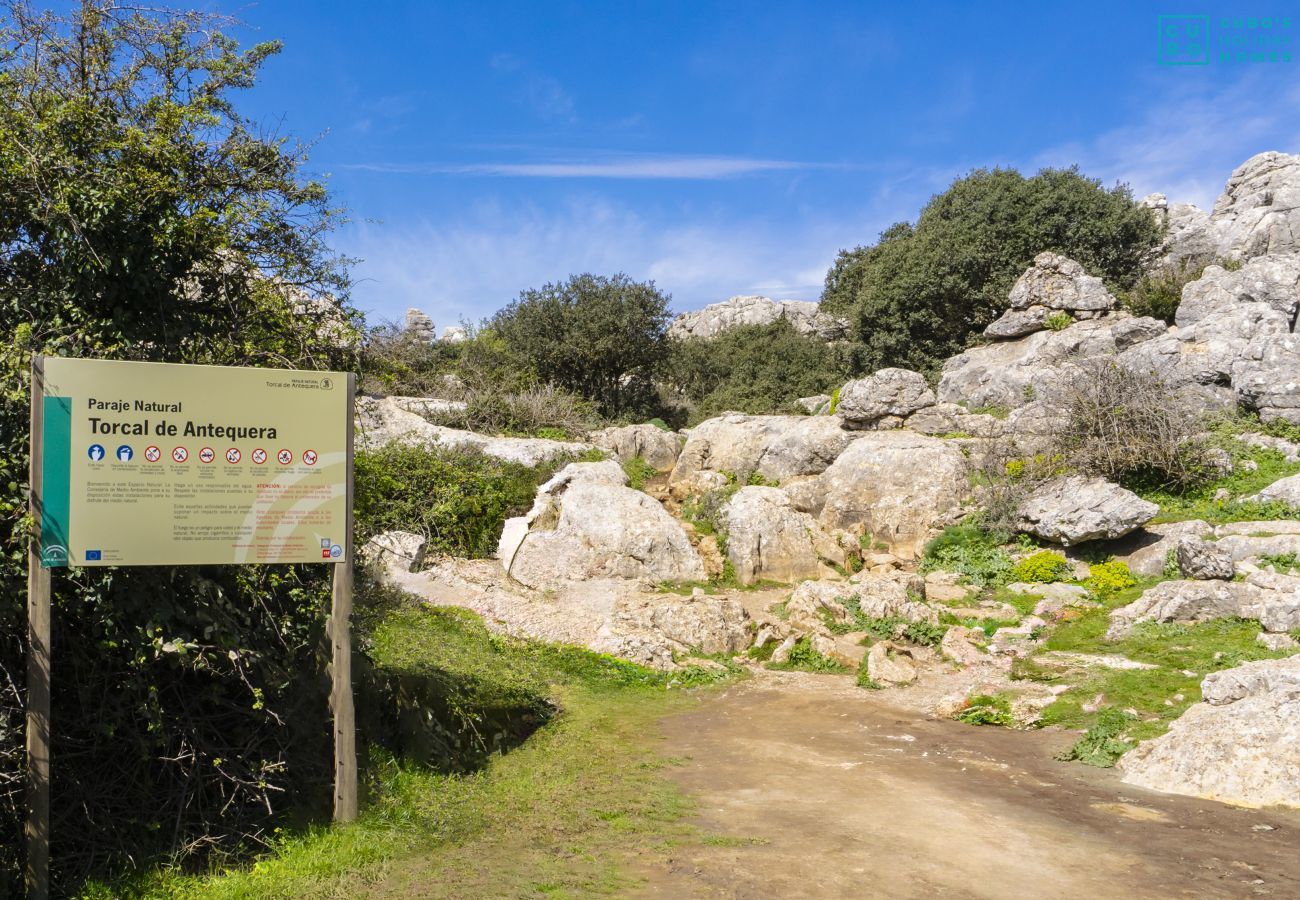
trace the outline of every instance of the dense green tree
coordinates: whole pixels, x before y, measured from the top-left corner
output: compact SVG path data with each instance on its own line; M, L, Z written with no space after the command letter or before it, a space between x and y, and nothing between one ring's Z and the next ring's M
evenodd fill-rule
M0 18L0 347L0 795L0 895L10 895L20 850L21 706L25 649L25 527L29 366L31 354L252 365L352 366L353 315L339 301L348 288L347 272L323 242L336 217L323 185L303 176L303 149L241 117L233 101L280 46L270 42L241 51L212 17L101 0L85 0L59 16L11 1ZM257 835L329 773L329 726L320 680L321 613L329 593L322 567L231 567L68 570L54 572L54 872L64 894L86 873L160 853L230 848Z
M1088 272L1101 276L1113 291L1125 290L1140 276L1144 259L1159 239L1160 229L1152 213L1134 202L1127 186L1107 188L1072 169L1045 169L1030 178L1008 169L975 170L929 201L914 226L902 222L883 232L876 244L841 252L828 274L822 299L825 310L850 317L868 369L892 365L928 370L966 346L969 340L1004 310L1010 288L1039 252L1056 251L1077 260Z
M747 325L729 329L712 338L675 341L665 377L673 389L688 402L692 422L729 410L759 414L791 411L796 398L830 392L854 374L856 348L827 344L812 336L800 334L784 318L767 325Z
M491 320L491 330L537 378L578 394L596 403L603 414L614 418L630 412L645 412L654 395L652 382L667 357L668 296L657 290L653 282L639 283L620 273L611 277L582 274L563 282L525 291Z

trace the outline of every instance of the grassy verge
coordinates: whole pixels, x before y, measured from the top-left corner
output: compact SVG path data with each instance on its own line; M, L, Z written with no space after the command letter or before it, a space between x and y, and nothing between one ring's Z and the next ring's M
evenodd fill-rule
M629 863L692 836L683 819L689 803L662 774L670 763L645 738L655 720L689 703L679 686L701 685L728 675L704 669L666 675L583 649L515 640L489 634L477 617L460 610L405 609L392 611L374 630L373 656L380 669L403 676L421 675L443 683L444 708L437 710L446 732L473 733L514 720L499 713L559 708L559 713L514 751L489 755L484 765L467 771L441 771L376 750L370 787L372 796L359 821L348 826L320 827L276 837L269 853L252 865L200 875L161 870L112 887L88 888L86 896L196 898L349 897L361 894L433 897L610 894L633 886ZM508 736L479 732L470 741L490 750Z

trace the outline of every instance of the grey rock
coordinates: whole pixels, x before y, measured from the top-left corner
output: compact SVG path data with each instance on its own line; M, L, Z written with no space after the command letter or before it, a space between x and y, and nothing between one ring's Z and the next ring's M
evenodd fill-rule
M669 335L681 339L696 338L711 339L729 329L744 325L766 325L785 318L798 333L816 336L825 341L842 340L849 335L849 326L846 320L820 312L817 302L810 301L786 300L779 301L757 295L739 295L696 311L680 314L670 322Z
M1199 519L1183 522L1155 524L1148 524L1107 545L1105 550L1117 561L1124 562L1134 574L1150 577L1163 575L1170 551L1175 551L1179 540L1185 536L1203 538L1213 535L1214 529L1207 523Z
M945 403L923 408L910 415L905 422L906 428L917 433L935 436L944 435L968 435L974 437L989 438L1001 436L1005 429L1005 421L990 415L972 413L958 404Z
M1282 633L1259 632L1256 636L1256 642L1270 651L1286 651L1300 649L1300 642L1288 634Z
M828 414L832 396L828 394L819 394L814 396L799 398L795 401L798 406L803 409L811 415L821 415Z
M748 486L740 489L728 502L723 512L727 529L727 555L741 584L751 584L759 580L794 582L818 577L821 568L816 546L834 545L834 541L828 536L820 535L821 529L810 515L793 509L788 496L778 488Z
M857 435L840 427L840 420L834 416L750 416L737 413L730 413L705 421L691 429L668 481L678 494L714 487L719 473L741 474L755 472L784 484L787 479L822 473Z
M1134 602L1111 612L1107 638L1113 640L1124 638L1138 622L1193 623L1225 618L1257 619L1267 632L1282 633L1300 626L1300 578L1265 572L1254 572L1242 582L1218 581L1169 581L1158 584L1147 590Z
M1035 305L1022 310L1016 309L1008 309L996 320L985 328L983 334L987 337L998 339L1006 339L1022 337L1045 329L1051 312L1047 307Z
M432 319L419 308L409 308L405 315L405 331L412 338L423 343L433 343L436 338L436 330Z
M452 344L464 342L468 339L467 329L462 326L446 326L443 331L439 341Z
M589 440L596 446L611 451L620 462L627 462L639 457L659 472L671 471L675 465L684 441L683 437L675 432L667 431L651 424L639 424L602 429L589 434Z
M963 666L979 665L988 662L990 658L983 648L986 641L986 635L981 629L955 625L948 628L941 640L939 650L944 658Z
M774 650L770 659L771 664L782 664L788 661L792 650L797 642L797 636L791 635L785 638Z
M423 565L426 553L427 539L424 535L405 531L390 531L376 535L368 540L358 553L362 562L383 572L388 570L410 572L418 571Z
M1232 555L1214 544L1189 535L1179 539L1175 550L1178 567L1184 577L1197 580L1231 580L1235 574L1235 565Z
M1130 491L1103 479L1075 475L1052 480L1035 489L1021 506L1019 526L1026 532L1067 546L1096 539L1111 539L1125 535L1144 524L1159 512L1159 506L1142 499Z
M1255 155L1233 171L1210 216L1216 232L1218 251L1221 256L1245 259L1271 254L1289 253L1300 250L1300 156L1271 151Z
M836 413L851 427L869 426L888 416L904 417L935 403L935 395L921 374L905 369L886 367L867 377L849 382L842 387Z
M871 646L866 656L868 674L873 681L883 685L896 685L909 684L917 679L917 670L910 658L899 648L887 641L879 641Z
M1234 668L1208 674L1202 681L1202 698L1209 704L1220 706L1285 687L1300 687L1300 655L1282 659L1247 662Z
M1118 306L1116 299L1106 290L1100 278L1088 275L1080 264L1062 255L1044 251L1036 256L1032 265L1019 278L1008 295L1009 307L1014 310L1024 310L1036 306L1065 311L1092 311L1111 310Z
M1279 502L1296 509L1300 509L1300 475L1291 475L1275 481L1263 489L1251 499L1261 502Z
M1238 435L1238 440L1251 446L1276 450L1284 456L1287 462L1300 462L1300 444L1287 440L1283 438L1256 432L1247 432Z
M892 553L904 558L917 556L933 524L957 508L969 490L966 458L956 446L943 440L903 431L865 432L848 446L820 477L826 496L818 519L826 530L868 534L873 542L883 542Z

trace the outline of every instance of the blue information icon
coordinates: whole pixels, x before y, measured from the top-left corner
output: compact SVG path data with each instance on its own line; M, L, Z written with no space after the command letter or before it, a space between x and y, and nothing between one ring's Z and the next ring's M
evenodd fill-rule
M88 449L88 456L90 460L97 462L102 461L105 457L105 450L103 446L97 443L94 443Z
M129 462L133 456L133 449L128 445L125 444L118 447L116 451L116 456L119 462Z

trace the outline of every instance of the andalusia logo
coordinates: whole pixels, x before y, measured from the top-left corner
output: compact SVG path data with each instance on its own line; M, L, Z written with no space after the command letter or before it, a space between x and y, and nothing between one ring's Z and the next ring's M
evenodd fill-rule
M57 565L66 563L68 560L68 551L65 546L57 544L53 544L42 548L42 562L46 565Z

